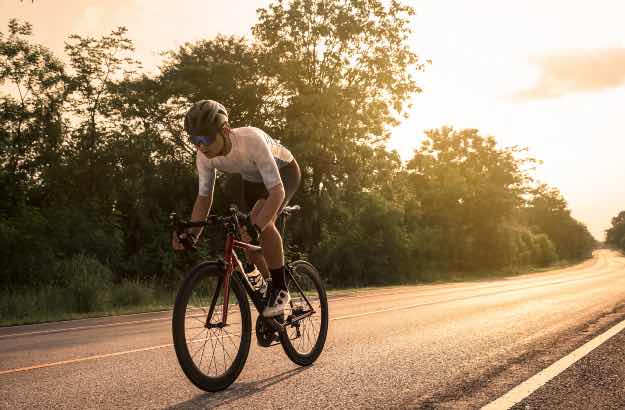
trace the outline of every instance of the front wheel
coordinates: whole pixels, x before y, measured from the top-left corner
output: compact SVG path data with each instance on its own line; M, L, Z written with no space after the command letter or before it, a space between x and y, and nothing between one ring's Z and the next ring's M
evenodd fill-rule
M231 275L228 300L224 300L223 287L224 271L220 263L206 262L195 267L185 279L177 295L173 311L172 324L173 341L178 360L184 373L194 385L203 390L213 392L225 389L236 380L243 368L249 352L251 335L251 314L246 294L237 278ZM226 324L223 323L224 305L227 309Z
M321 281L319 273L313 265L305 261L300 260L290 264L290 276L288 286L291 299L290 305L285 312L285 330L280 337L283 348L288 357L295 363L302 366L310 365L318 358L323 349L328 331L329 315L326 291Z

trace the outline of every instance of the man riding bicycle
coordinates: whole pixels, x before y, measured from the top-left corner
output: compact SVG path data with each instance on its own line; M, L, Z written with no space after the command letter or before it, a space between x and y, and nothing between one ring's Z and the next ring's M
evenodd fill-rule
M211 208L217 169L224 172L241 174L243 180L239 206L242 211L249 213L248 221L242 226L243 238L246 242L258 237L263 253L246 251L246 258L258 267L264 276L270 275L272 282L271 292L262 316L269 317L281 315L290 300L285 277L284 256L282 238L275 224L277 216L292 197L299 186L301 175L299 167L291 152L260 129L254 127L230 128L227 111L222 104L211 100L202 100L197 102L188 110L184 122L184 127L197 151L196 162L199 178L199 190L192 212L191 220L205 220ZM203 231L199 228L192 228L185 234L196 242ZM173 248L179 250L185 249L175 233L172 242Z

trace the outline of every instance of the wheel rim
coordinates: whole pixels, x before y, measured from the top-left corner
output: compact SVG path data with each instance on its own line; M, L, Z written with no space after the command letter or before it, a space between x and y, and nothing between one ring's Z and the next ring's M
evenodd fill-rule
M234 291L230 289L227 305L228 309L227 326L223 327L213 327L222 322L223 310L223 290L218 275L202 275L194 285L188 300L185 313L185 341L190 358L199 372L210 378L218 378L224 376L232 368L241 347L243 330L242 325L242 318L237 297ZM211 304L216 292L215 307L209 322L211 326L206 326Z
M306 356L313 352L321 334L322 320L322 305L320 296L320 292L312 278L308 273L308 267L304 265L294 266L293 275L308 300L308 303L295 284L291 280L288 286L291 299L290 306L286 309L285 314L286 318L292 317L296 317L310 310L310 305L315 312L310 316L306 317L298 322L299 326L287 326L286 329L289 341L291 345L299 355Z

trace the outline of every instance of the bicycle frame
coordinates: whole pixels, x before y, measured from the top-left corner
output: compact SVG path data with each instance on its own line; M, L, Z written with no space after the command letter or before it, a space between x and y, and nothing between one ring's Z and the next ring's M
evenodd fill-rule
M250 297L255 307L260 314L264 307L263 299L259 298L257 293L252 286L244 273L242 265L234 249L240 249L258 252L263 248L235 239L234 233L228 233L226 237L224 256L225 267L224 271L223 284L219 280L217 286L218 290L222 284L224 299L221 323L212 325L209 323L213 313L218 295L216 291L207 316L206 323L208 327L223 327L227 325L228 304L230 287L230 283L233 273L237 272L246 292ZM279 323L273 318L265 318L266 322L276 331L283 332L285 327L296 323L305 318L314 315L315 311L298 282L293 277L289 269L287 269L287 273L308 305L309 310L295 317L290 318L286 323Z
M227 229L224 252L224 275L218 279L216 290L213 296L205 324L206 328L221 328L227 325L230 285L233 273L238 272L239 278L249 296L258 312L261 313L264 308L264 301L250 283L235 250L240 249L255 252L262 252L262 247L238 240L238 232L235 227L234 229ZM313 315L315 311L300 285L295 279L292 274L290 265L285 266L285 272L293 282L310 308L309 310L295 317L291 317L284 323L280 323L274 318L264 318L265 321L275 330L281 333L285 331L285 326L292 325L309 316ZM219 289L223 287L222 319L221 323L211 324L210 321L214 312L219 294ZM200 221L185 223L179 223L174 213L170 217L178 228L191 227L198 227L207 225L207 221ZM279 217L278 225L283 236L284 236L284 229L288 213L282 213ZM238 226L237 222L232 226Z
M224 300L221 326L226 326L227 322L227 316L230 285L230 281L232 274L235 270L235 267L238 267L240 272L243 272L243 267L234 249L240 249L259 252L263 250L261 247L237 240L232 232L228 232L226 236L224 255L225 269L223 283ZM246 289L247 293L251 296L258 310L257 300L247 278L246 279L242 281ZM213 298L213 302L209 311L207 318L207 324L208 324L212 315L218 293L216 292Z

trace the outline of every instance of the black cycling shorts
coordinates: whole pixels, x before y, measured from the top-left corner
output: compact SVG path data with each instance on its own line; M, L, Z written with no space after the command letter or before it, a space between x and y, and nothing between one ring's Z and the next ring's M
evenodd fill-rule
M285 207L298 189L301 179L301 174L300 169L295 159L290 162L279 170L285 193L285 198L281 206L278 211L278 214ZM268 196L268 191L263 183L253 182L242 180L242 189L239 206L240 210L244 212L250 212L259 199L266 199Z

